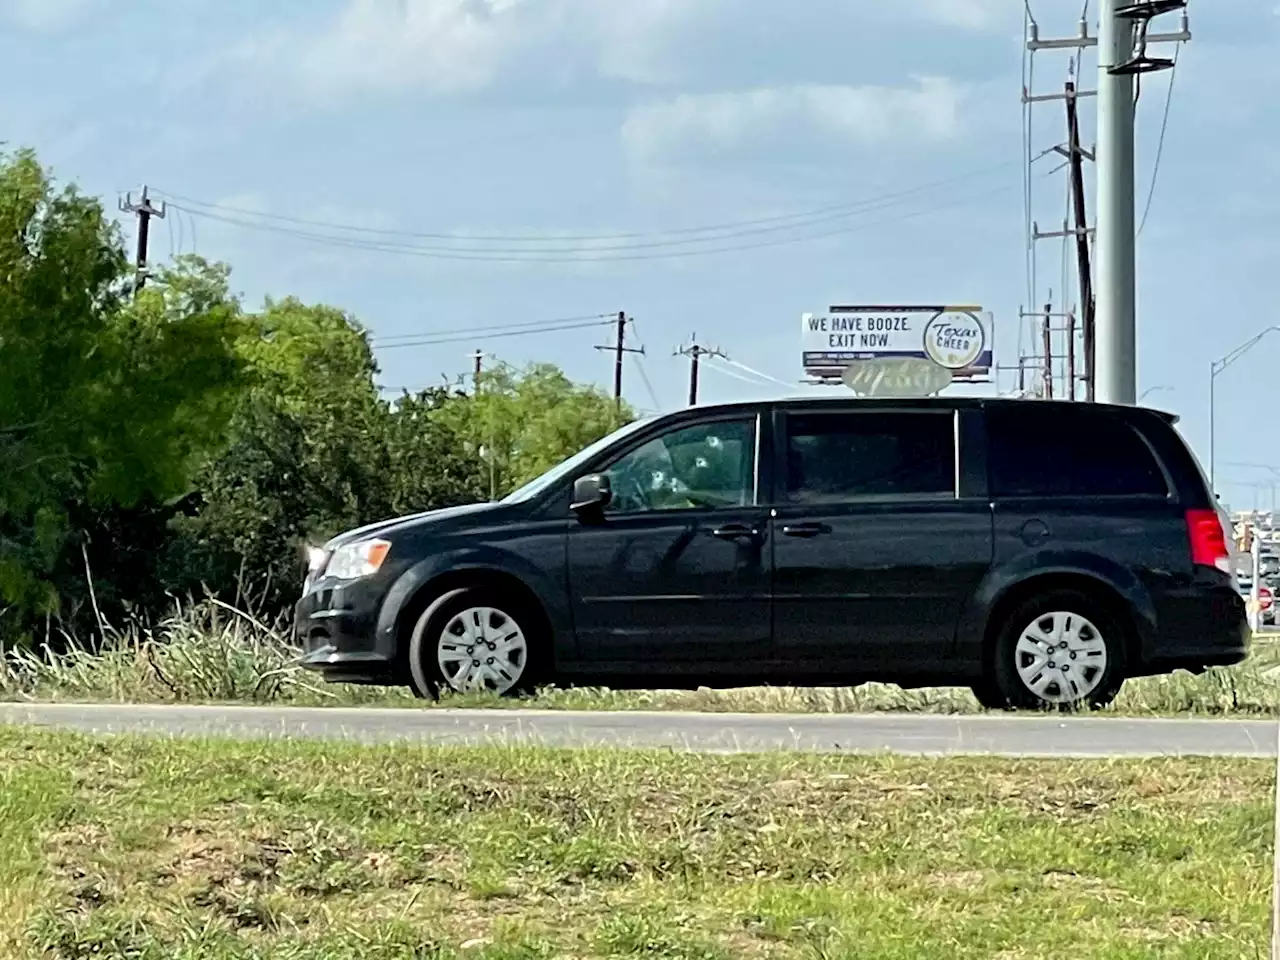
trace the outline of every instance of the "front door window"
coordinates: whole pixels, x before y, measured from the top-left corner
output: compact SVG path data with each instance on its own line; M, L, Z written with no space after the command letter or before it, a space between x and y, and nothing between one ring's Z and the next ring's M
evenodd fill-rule
M613 496L608 512L617 515L676 510L718 509L746 507L755 503L755 420L725 420L684 427L651 440L626 455L606 471L611 481Z

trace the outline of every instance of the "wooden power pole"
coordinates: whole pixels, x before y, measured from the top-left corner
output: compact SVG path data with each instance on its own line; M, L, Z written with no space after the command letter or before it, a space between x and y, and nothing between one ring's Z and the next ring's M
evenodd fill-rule
M620 311L617 316L615 338L615 343L611 345L597 345L594 349L613 352L615 358L614 371L614 398L616 411L621 412L623 390L623 377L624 355L630 353L645 355L644 347L632 348L625 346L626 325L629 321L624 311Z
M1068 146L1077 258L1077 271L1079 279L1084 375L1086 386L1086 400L1092 402L1095 398L1095 302L1092 281L1086 202L1083 173L1084 152L1081 147L1076 88L1074 82L1067 82L1065 99L1068 125Z
M1043 399L1053 399L1054 393L1054 385L1052 339L1052 303L1045 303L1042 331L1043 355Z
M676 355L688 356L691 361L689 395L689 405L694 407L697 403L699 380L699 366L701 357L725 357L724 353L718 349L709 347L698 343L696 337L691 338L690 343L677 349Z
M143 288L146 283L150 220L153 216L163 220L167 214L167 205L162 202L158 208L151 203L148 194L148 188L144 185L141 191L141 200L135 204L132 199L132 193L127 194L119 203L120 211L137 215L138 223L136 253L136 273L134 289L135 294Z

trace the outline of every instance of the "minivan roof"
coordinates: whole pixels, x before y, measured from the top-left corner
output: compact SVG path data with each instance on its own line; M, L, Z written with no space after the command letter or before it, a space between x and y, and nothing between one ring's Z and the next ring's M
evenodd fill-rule
M1030 399L997 397L864 398L853 396L805 396L801 395L762 401L746 401L700 405L699 410L710 411L754 408L770 404L782 406L815 406L834 404L864 406L869 409L883 408L904 409L926 409L938 407L953 409L976 409L980 408L1035 405L1041 408L1079 409L1085 407L1114 411L1127 414L1137 410L1152 414L1171 425L1176 424L1180 418L1175 414L1153 408L1101 403L1086 403L1079 401Z

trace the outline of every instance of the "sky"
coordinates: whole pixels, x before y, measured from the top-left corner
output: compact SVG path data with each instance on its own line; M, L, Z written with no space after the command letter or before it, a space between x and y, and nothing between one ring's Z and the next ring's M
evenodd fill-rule
M1026 266L1023 0L401 0L0 0L0 142L34 148L57 177L103 197L109 208L143 184L171 205L152 233L152 260L193 252L232 265L234 285L249 305L288 295L345 308L372 332L387 391L431 385L466 374L479 347L487 363L553 361L574 378L612 385L611 328L581 324L622 310L634 318L624 379L625 396L640 410L674 410L686 401L689 362L673 352L694 337L728 355L703 370L703 401L800 394L800 315L836 303L978 303L994 314L997 364L1015 367L1031 336L1018 314L1029 304L1078 305L1061 240L1040 240L1030 284ZM1181 416L1181 430L1207 465L1209 364L1272 324L1280 191L1280 124L1275 123L1280 12L1274 0L1190 1L1193 41L1181 48L1171 95L1168 72L1146 78L1138 104L1137 209L1148 210L1139 242L1139 393ZM1270 506L1280 469L1280 437L1269 427L1279 334L1246 354L1217 380L1217 485L1233 507ZM1031 164L1031 218L1045 231L1062 229L1068 180L1052 155ZM1084 0L1030 0L1043 37L1074 33ZM1036 155L1066 138L1061 101L1031 108L1029 146ZM1035 57L1033 93L1061 91L1071 54L1045 52ZM955 389L971 393L1009 392L1017 374L1004 370L995 384ZM1082 101L1083 140L1094 141L1092 101ZM1080 85L1094 87L1097 60L1086 56ZM412 334L435 342L398 347Z

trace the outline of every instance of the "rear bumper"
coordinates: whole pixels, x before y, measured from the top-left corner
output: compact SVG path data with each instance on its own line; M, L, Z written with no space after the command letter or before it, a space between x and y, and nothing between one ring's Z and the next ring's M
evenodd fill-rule
M394 652L378 642L377 625L382 596L370 583L357 582L338 586L317 585L294 606L294 636L303 653L301 666L319 673L328 681L358 683L395 683Z
M1144 646L1142 659L1129 672L1135 676L1165 672L1175 669L1201 670L1209 667L1234 665L1244 661L1249 653L1252 633L1248 623L1245 606L1233 584L1198 586L1166 597L1160 608L1160 634Z

